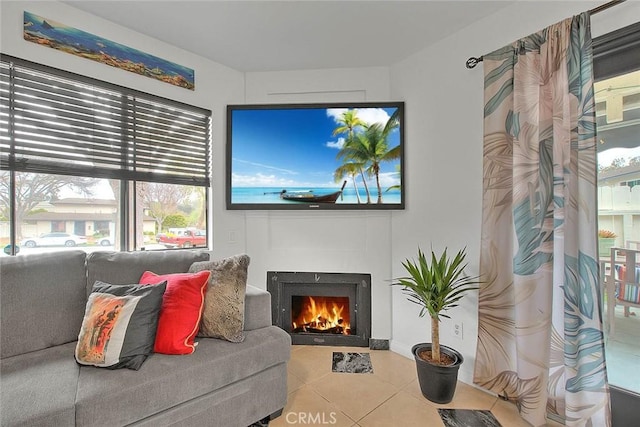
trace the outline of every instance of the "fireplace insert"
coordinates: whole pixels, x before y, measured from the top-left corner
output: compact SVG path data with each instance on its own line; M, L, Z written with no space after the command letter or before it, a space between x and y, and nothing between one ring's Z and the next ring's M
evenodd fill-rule
M353 346L369 346L371 323L371 274L348 273L280 272L269 271L267 275L267 289L272 295L272 314L273 324L280 327L291 335L293 344Z

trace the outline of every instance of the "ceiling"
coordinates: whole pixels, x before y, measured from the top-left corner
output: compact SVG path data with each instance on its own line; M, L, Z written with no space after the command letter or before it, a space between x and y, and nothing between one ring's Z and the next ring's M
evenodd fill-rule
M393 0L381 1L347 0L233 1L99 1L63 1L71 6L238 70L247 72L382 66L391 65L477 21L516 2L514 1L469 1L459 0L437 1L403 1Z

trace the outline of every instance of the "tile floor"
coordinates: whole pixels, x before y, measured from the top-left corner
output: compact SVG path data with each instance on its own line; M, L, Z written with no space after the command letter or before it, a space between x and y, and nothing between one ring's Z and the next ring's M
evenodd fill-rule
M380 427L445 426L438 413L438 408L490 410L503 427L531 426L519 417L515 406L472 386L459 382L453 400L450 404L442 405L432 403L422 396L417 381L414 361L390 351L352 347L302 346L295 345L292 350L288 371L288 402L282 415L269 423L270 427L288 426L329 425L339 427ZM374 373L350 373L332 372L332 356L334 352L369 352ZM550 421L549 426L561 426Z

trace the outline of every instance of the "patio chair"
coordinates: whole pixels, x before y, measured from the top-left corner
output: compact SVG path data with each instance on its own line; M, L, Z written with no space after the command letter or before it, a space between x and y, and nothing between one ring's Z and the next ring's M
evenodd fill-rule
M616 305L620 305L624 306L624 316L627 317L633 314L630 309L633 308L640 308L640 256L639 258L640 250L613 247L611 248L610 267L607 274L605 274L605 284L607 300L607 317L609 325L609 333L612 337L615 332L615 309Z

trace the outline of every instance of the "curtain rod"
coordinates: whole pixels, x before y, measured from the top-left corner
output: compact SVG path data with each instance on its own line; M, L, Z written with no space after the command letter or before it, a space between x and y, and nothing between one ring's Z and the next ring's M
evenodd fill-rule
M587 11L591 15L596 14L626 1L627 0L613 0L608 2ZM466 62L466 68L472 69L479 63L483 61L483 56L478 57L470 57Z

